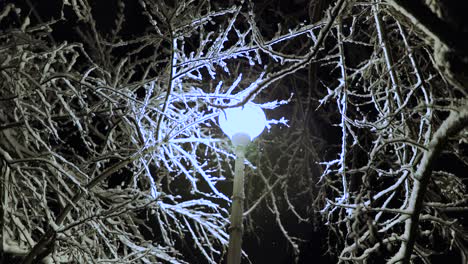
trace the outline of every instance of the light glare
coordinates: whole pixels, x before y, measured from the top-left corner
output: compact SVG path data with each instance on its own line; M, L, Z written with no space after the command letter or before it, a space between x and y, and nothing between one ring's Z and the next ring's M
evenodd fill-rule
M251 141L252 140L259 135L264 129L267 123L266 117L262 109L257 105L253 103L248 103L243 106L235 108L230 108L226 109L220 113L219 118L219 124L224 133L232 139L235 134L242 133L249 135Z

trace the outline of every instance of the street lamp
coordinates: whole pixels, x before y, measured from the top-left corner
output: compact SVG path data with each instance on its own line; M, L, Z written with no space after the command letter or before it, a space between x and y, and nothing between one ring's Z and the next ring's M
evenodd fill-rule
M242 217L243 217L244 185L244 163L245 147L256 137L263 131L267 123L265 115L262 109L257 105L253 103L248 103L243 106L236 108L229 108L224 110L219 116L219 124L224 133L230 137L235 147L236 153L235 170L230 221L230 234L228 252L228 264L240 264L241 260L241 250L243 227Z

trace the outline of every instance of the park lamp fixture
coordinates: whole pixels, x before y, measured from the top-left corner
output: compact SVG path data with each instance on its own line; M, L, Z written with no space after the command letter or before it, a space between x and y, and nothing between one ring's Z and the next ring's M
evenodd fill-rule
M223 110L219 116L219 124L224 133L230 138L236 149L235 173L234 177L233 190L229 231L230 233L229 239L228 256L227 264L241 264L242 241L243 225L242 219L243 215L244 187L244 165L245 147L256 137L262 133L267 123L266 117L262 109L257 105L253 103L248 103L243 106L235 108L228 108Z
M248 103L243 106L234 108L228 108L222 111L222 112L219 116L219 124L224 133L231 138L232 141L235 146L245 146L249 143L256 137L262 133L267 123L265 115L262 109L257 105L253 103Z

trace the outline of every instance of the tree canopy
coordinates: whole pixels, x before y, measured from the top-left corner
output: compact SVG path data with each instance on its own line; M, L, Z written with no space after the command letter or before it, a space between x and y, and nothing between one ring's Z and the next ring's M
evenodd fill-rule
M1 166L0 259L8 263L222 263L226 256L229 237L229 220L235 153L231 143L218 127L218 116L228 108L254 103L265 109L269 128L247 148L246 157L246 180L244 262L256 263L276 256L267 245L272 235L289 258L283 261L300 263L312 258L337 263L431 263L450 256L460 263L468 262L467 217L468 121L468 24L464 19L463 4L451 4L440 1L353 1L349 0L243 1L178 0L52 1L48 4L11 0L0 4L0 162Z

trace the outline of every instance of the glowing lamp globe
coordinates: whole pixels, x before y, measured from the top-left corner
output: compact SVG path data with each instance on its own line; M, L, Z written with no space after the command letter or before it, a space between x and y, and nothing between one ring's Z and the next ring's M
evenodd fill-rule
M257 105L252 103L248 103L243 106L235 108L228 108L221 112L219 116L219 124L224 133L231 138L234 145L246 145L256 137L262 133L267 123L266 117L262 109Z

